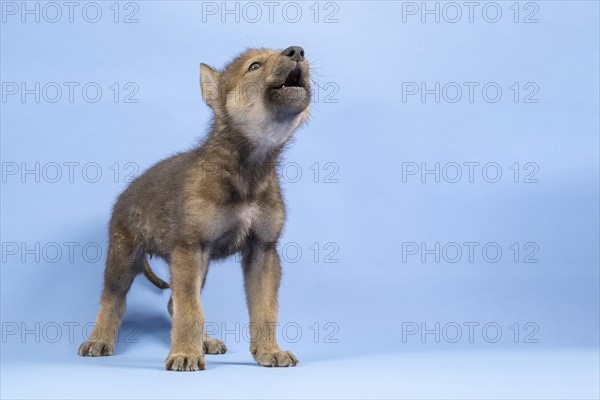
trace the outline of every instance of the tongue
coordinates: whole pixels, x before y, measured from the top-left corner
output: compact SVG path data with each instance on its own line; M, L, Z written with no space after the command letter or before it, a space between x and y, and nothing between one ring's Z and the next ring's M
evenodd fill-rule
M283 87L290 86L297 86L301 76L301 70L297 68L295 69L289 73L283 85Z

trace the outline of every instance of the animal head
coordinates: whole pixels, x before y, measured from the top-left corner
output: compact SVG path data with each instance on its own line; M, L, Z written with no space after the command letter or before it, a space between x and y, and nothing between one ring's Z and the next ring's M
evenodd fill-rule
M200 78L203 97L215 114L217 120L227 123L232 128L240 132L258 146L270 148L283 144L299 126L307 120L309 114L310 86L309 66L303 47L291 46L282 51L269 49L249 49L234 59L221 71L204 64L200 64Z

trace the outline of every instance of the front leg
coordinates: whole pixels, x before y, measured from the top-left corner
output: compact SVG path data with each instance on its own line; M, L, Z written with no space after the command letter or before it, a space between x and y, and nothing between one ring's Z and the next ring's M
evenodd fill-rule
M278 345L275 337L278 309L278 292L280 284L281 274L280 260L274 244L267 246L256 244L252 244L243 256L244 281L250 318L250 333L251 339L250 350L254 358L261 366L276 366L280 367L295 366L298 362L297 358L289 351L282 351Z
M188 371L205 370L205 365L203 350L203 338L204 314L199 295L202 282L207 272L208 264L208 254L199 248L179 247L172 253L170 266L173 307L171 339L171 350L165 362L166 370Z

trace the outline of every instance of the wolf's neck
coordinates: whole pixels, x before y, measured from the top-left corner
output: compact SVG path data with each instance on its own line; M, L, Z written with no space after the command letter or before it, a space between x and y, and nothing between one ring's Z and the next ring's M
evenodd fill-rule
M241 162L248 164L258 164L276 161L285 145L290 139L297 126L296 122L286 122L266 124L265 126L249 126L251 125L240 126L229 120L223 121L215 120L210 137L221 143L232 151L239 153L242 157Z
M267 179L272 179L276 178L275 171L278 161L286 142L278 143L270 143L258 142L243 132L219 121L215 121L212 131L205 145L209 148L211 152L228 164L228 167L234 169L238 179L249 182L257 182Z

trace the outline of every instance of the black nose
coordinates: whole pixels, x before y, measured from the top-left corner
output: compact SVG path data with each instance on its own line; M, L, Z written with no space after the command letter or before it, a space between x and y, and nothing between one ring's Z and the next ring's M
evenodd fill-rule
M302 47L298 46L291 46L283 50L282 54L287 57L288 57L294 61L300 61L304 60L304 50Z

